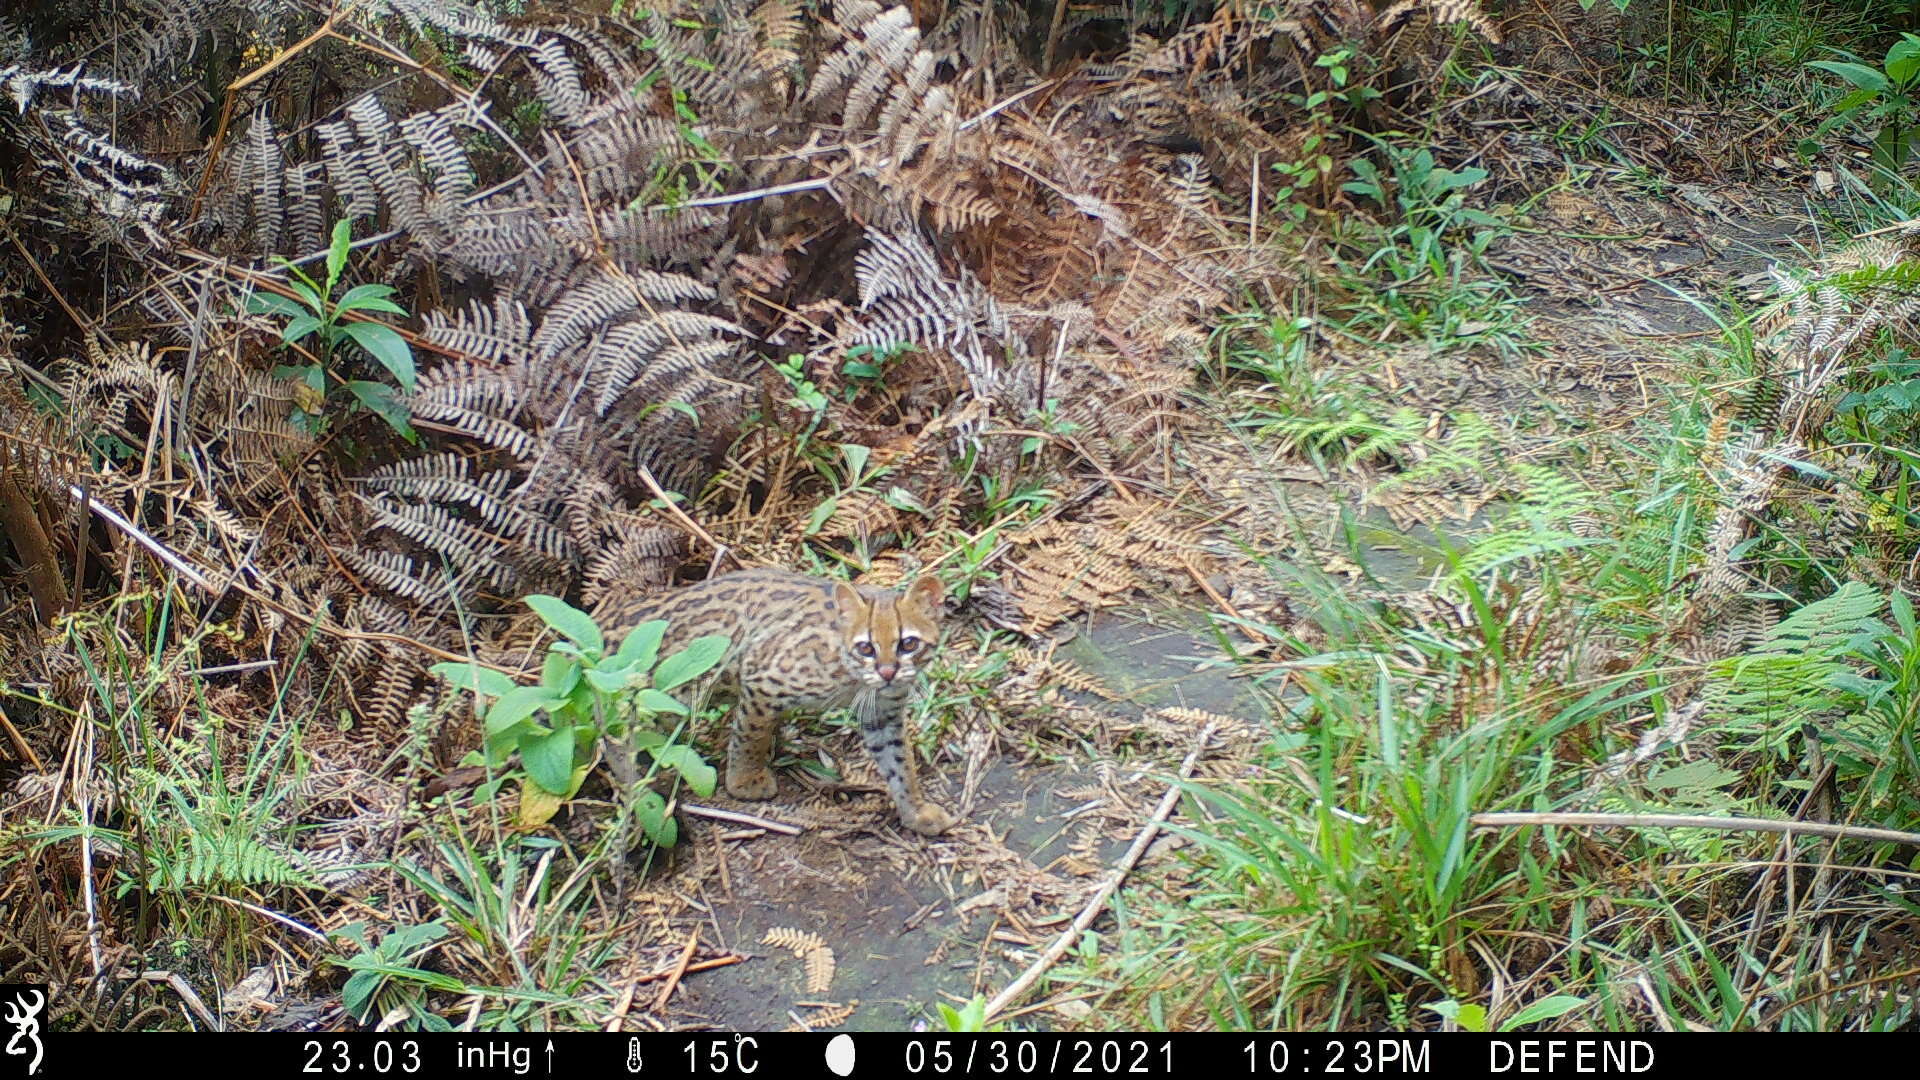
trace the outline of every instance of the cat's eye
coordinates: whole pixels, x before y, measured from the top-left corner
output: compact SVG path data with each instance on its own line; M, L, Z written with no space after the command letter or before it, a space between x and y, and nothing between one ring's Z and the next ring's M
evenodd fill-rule
M869 641L858 641L854 646L854 650L856 654L863 657L870 658L875 655L875 650L873 645Z
M916 650L921 643L917 637L910 635L900 638L898 645L898 651L902 653L910 653Z

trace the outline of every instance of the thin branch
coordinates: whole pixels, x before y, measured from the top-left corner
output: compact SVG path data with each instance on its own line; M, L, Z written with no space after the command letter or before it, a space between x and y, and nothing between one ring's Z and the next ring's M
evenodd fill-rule
M1095 893L1074 921L1035 962L1011 984L987 1004L984 1017L988 1021L1030 989L1048 969L1076 943L1091 924L1104 910L1109 898L1138 862L1177 802L1184 782L1191 774L1216 725L1214 721L1209 721L1182 763L1178 779L1171 785L1159 804L1105 883Z
M190 985L177 973L161 970L148 970L140 973L138 977L141 981L162 983L171 987L211 1031L224 1031L224 1025L217 1019Z
M214 593L218 591L200 572L110 507L96 499L75 485L69 485L68 490L72 497L85 502L89 509L113 525L181 575L205 592Z
M682 811L697 817L748 825L787 835L799 835L805 830L801 827L766 818L738 812L717 809L684 802L679 805Z
M664 1010L671 996L686 972L689 962L699 942L699 931L697 927L690 933L678 962L667 979L655 1002L653 1011L657 1014Z
M1470 824L1483 828L1498 828L1533 825L1584 826L1643 828L1698 828L1792 834L1842 839L1876 840L1920 848L1920 834L1887 829L1802 821L1696 815L1583 813L1573 812L1491 812L1471 815Z

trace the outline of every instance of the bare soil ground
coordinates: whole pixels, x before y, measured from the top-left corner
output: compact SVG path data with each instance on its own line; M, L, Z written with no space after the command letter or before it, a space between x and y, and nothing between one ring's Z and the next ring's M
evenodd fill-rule
M1065 766L1051 761L1076 721L1152 727L1152 710L1186 708L1240 719L1246 726L1209 748L1206 774L1228 774L1276 722L1272 695L1236 673L1219 641L1250 645L1210 597L1191 587L1102 614L1052 654L1100 682L1104 695L1062 695L1067 711L1013 706L1051 753L1009 754L962 715L943 740L934 787L967 811L964 825L935 842L901 833L882 799L790 802L736 808L807 827L792 837L690 818L684 856L669 871L638 887L634 898L668 924L652 941L681 942L697 930L701 956L737 950L747 961L686 976L665 1015L675 1025L749 1029L803 1025L896 1030L923 1016L935 1000L959 1001L1003 987L1071 920L1162 791L1186 746L1174 738L1082 738ZM1492 254L1519 296L1536 347L1516 361L1485 350L1329 349L1319 359L1373 389L1385 407L1406 404L1437 415L1472 409L1523 426L1544 461L1563 460L1581 433L1628 423L1657 404L1674 353L1719 331L1714 312L1755 285L1771 261L1802 261L1815 236L1807 205L1791 193L1678 185L1658 198L1600 186L1560 190L1541 201L1529 234L1514 235ZM1500 495L1382 504L1368 497L1374 476L1317 474L1222 429L1180 448L1220 505L1206 548L1221 559L1211 583L1222 596L1256 597L1270 585L1230 552L1248 543L1395 591L1417 591L1431 568L1436 532L1459 538L1484 527ZM762 942L780 928L817 935L833 953L833 975L823 988L796 952ZM1179 885L1169 856L1181 843L1163 835L1134 877L1148 887ZM862 767L854 741L844 733L802 742L802 753L824 746L839 763ZM1085 1014L1069 999L1016 1022L1047 1027ZM1364 544L1357 565L1338 544L1343 506ZM802 783L792 768L783 773L783 794Z

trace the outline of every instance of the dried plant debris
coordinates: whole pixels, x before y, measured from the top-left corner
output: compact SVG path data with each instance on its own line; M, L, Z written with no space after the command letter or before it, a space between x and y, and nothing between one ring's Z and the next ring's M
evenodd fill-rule
M850 1018L860 1003L858 999L852 999L843 1004L820 1002L797 1002L795 1008L812 1010L803 1014L791 1013L792 1021L786 1030L798 1032L835 1028L843 1024Z
M771 928L763 936L759 944L788 949L797 957L804 960L807 955L826 946L824 941L815 933L794 928Z
M828 990L832 982L836 967L833 950L824 945L807 951L804 957L806 973L806 991L811 994L823 993Z

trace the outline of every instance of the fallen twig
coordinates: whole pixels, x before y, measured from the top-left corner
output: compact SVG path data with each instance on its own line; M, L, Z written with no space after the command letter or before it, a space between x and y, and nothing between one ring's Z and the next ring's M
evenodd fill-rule
M72 497L85 503L91 511L106 520L152 554L205 592L216 593L216 589L199 571L109 506L88 494L78 486L69 485L68 490Z
M36 773L46 773L46 767L30 745L12 723L3 708L0 708L0 730L4 730L15 749L22 756Z
M282 924L294 930L305 934L324 945L329 941L326 935L296 920L266 908L243 901L217 894L211 894L212 898L254 913Z
M749 957L736 953L692 963L685 966L684 970L679 973L683 976L743 962ZM642 975L634 980L635 985L667 978L674 974L674 969L670 968Z
M1103 911L1109 898L1140 859L1177 802L1182 784L1191 774L1216 725L1210 721L1206 725L1182 764L1179 775L1107 880L1095 893L1074 921L1033 964L1011 984L987 1004L983 1019L990 1021L1002 1010L1031 988L1047 970L1065 954Z
M805 831L803 827L743 813L712 808L683 802L679 806L683 812L699 817L742 824L788 835L798 835Z
M225 1027L211 1012L200 997L181 976L171 971L154 970L140 972L138 978L143 981L164 983L173 989L210 1030L223 1031Z
M677 987L688 968L689 962L697 946L699 938L699 931L697 926L690 934L679 960L669 976L654 1004L654 1012L659 1013L664 1010L672 994Z
M1695 815L1583 813L1579 812L1489 812L1471 815L1470 824L1483 828L1498 828L1530 825L1549 825L1648 828L1698 828L1795 834L1833 838L1878 840L1920 848L1920 834L1886 829L1805 821Z

